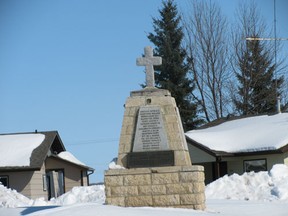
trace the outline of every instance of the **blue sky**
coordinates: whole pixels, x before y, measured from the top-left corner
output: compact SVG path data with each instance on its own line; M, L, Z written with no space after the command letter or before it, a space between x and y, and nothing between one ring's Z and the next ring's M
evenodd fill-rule
M124 110L123 106L131 90L140 90L140 84L145 80L144 67L136 67L136 58L141 56L145 45L153 46L147 38L147 33L153 31L152 24L152 17L158 17L158 10L162 5L161 0L81 0L0 0L0 133L29 132L33 131L58 130L66 148L82 161L97 170L92 177L91 182L103 181L103 172L113 157L117 156L119 138ZM286 0L277 0L277 28L279 37L288 37L287 13L288 5ZM265 18L268 25L273 26L273 0L257 0L260 11ZM233 20L235 8L238 4L239 0L211 0L219 2L224 14ZM187 7L188 0L177 0L179 9ZM288 43L285 50L282 54L288 56Z

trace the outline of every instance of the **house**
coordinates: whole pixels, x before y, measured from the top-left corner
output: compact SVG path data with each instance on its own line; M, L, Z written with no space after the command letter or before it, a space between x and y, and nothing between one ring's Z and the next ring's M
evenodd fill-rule
M185 134L191 158L193 164L203 165L205 169L205 183L207 184L226 174L231 174L235 173L240 174L251 171L269 171L274 164L288 164L288 113L281 113L274 115L269 115L258 116L228 120L218 124L204 128L190 131Z
M85 186L89 185L89 175L93 173L95 170L87 166L74 157L71 153L67 152L57 131L41 132L34 131L36 132L34 133L0 134L0 181L3 185L16 190L26 196L33 199L43 197L47 200L53 197L56 197L70 190L75 186Z

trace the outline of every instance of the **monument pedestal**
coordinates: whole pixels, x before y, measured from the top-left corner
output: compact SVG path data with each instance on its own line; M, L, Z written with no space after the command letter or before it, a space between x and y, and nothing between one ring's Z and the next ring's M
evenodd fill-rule
M205 194L204 171L202 166L175 166L171 167L140 168L134 169L108 170L105 174L105 182L106 204L127 207L137 207L141 206L162 207L190 208L198 210L202 210L205 209Z
M106 204L129 207L143 206L172 207L180 207L191 208L201 210L205 209L205 197L204 168L201 166L192 166L186 141L179 113L174 98L171 96L169 91L155 88L147 88L143 90L131 92L130 96L126 102L118 153L118 159L117 164L122 166L127 169L111 170L105 171L105 182ZM162 163L150 161L145 154L159 159ZM166 159L160 160L162 152L167 152ZM140 110L145 110L141 114Z

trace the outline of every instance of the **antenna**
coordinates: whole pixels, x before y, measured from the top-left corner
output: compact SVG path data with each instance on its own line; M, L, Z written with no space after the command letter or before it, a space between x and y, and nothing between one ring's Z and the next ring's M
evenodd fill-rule
M287 41L288 39L288 38L277 38L276 23L276 0L274 0L274 38L269 38L251 37L246 37L246 40L249 41L255 41L253 40L262 41L274 41L274 56L275 72L274 76L275 74L276 99L277 112L280 113L281 111L281 107L280 101L281 97L277 95L277 90L278 86L277 79L278 75L277 77L277 41Z

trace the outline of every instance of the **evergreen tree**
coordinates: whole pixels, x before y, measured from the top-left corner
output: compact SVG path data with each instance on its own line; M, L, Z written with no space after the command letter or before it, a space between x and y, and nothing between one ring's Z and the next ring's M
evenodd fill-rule
M159 11L160 15L160 19L153 18L153 25L155 33L149 33L148 36L149 40L156 46L154 50L155 54L162 57L162 66L155 66L155 83L157 87L169 90L175 99L179 109L184 129L187 130L195 128L201 121L197 118L197 105L192 100L192 92L194 88L193 81L188 78L188 67L186 63L186 51L181 46L183 35L182 27L180 25L180 17L178 14L177 7L172 0L168 0L167 2L163 2L163 8Z
M254 41L247 41L246 48L242 54L238 58L239 67L240 71L236 75L239 82L238 91L239 97L234 102L237 110L243 115L258 114L271 113L276 111L276 106L277 98L280 94L280 90L284 80L281 76L278 80L274 79L275 65L273 62L273 57L270 51L266 50L264 44L259 41Z

